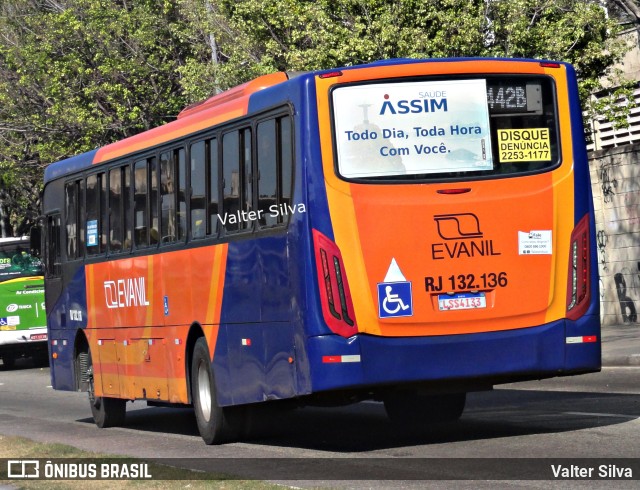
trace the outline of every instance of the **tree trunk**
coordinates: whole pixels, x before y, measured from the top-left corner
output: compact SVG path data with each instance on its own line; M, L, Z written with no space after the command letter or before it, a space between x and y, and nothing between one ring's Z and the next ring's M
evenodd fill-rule
M13 236L13 232L12 227L10 223L9 214L6 203L6 193L4 189L0 189L0 238L4 238Z

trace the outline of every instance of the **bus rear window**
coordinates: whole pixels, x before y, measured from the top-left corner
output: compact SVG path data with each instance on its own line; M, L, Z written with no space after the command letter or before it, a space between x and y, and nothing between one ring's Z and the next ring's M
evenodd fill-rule
M427 80L360 84L336 87L332 92L332 106L336 161L339 175L350 180L422 180L475 179L480 177L537 172L555 167L560 162L554 86L550 77L513 75L465 79Z

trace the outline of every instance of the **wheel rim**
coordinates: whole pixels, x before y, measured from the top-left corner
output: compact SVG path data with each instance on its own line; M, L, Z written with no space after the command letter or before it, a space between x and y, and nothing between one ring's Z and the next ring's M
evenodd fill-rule
M99 409L99 403L95 396L94 379L92 366L90 366L87 371L88 387L88 391L87 389L90 404L95 407Z
M198 366L198 373L197 377L198 381L198 401L200 410L205 420L209 422L211 415L211 400L210 381L208 369L204 362L201 361Z

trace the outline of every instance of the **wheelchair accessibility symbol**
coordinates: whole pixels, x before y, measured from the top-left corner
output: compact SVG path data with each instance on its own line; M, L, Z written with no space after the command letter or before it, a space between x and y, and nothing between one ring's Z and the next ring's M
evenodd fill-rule
M378 290L379 317L384 318L413 316L412 293L411 282L405 281L401 282L389 282L381 283L377 284Z

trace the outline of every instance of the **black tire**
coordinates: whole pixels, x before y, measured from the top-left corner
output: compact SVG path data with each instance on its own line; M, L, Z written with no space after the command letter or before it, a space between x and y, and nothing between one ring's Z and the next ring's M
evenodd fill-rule
M201 337L195 342L191 367L191 386L192 400L199 432L206 445L219 444L230 441L238 436L241 421L239 415L240 411L233 408L220 407L217 402L215 382L211 366L211 359L205 338Z
M433 423L451 422L459 419L464 411L466 400L466 393L441 394L437 395L426 395L412 391L400 391L391 393L385 397L384 402L385 409L390 420L397 424L407 426L426 426Z
M11 354L5 354L2 356L3 366L5 370L8 370L13 369L15 365L15 356Z
M103 428L114 427L123 425L126 417L126 400L122 399L106 397L97 397L95 396L92 360L90 350L88 354L87 372L85 375L88 382L88 394L90 406L94 421L99 428Z

